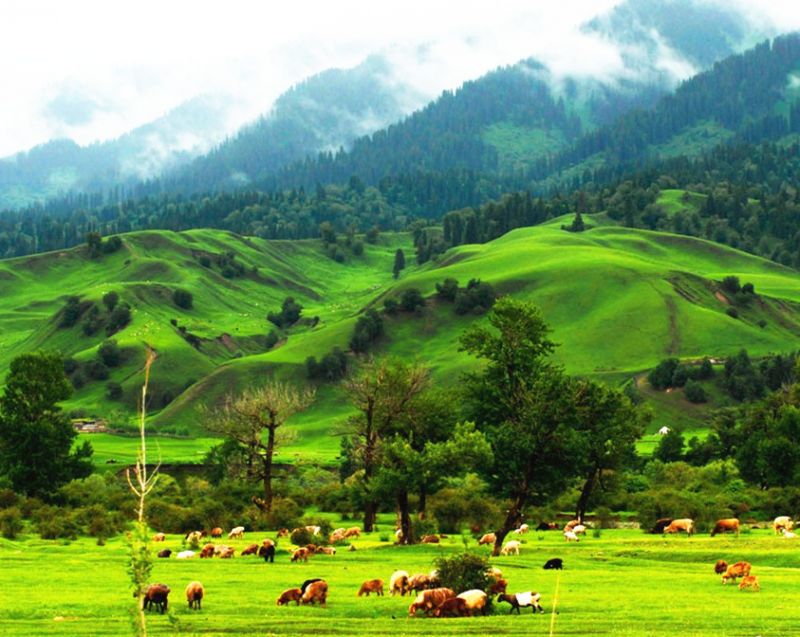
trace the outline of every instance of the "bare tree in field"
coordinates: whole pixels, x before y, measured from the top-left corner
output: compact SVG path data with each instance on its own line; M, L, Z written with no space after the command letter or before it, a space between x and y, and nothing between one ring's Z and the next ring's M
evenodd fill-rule
M273 500L272 482L274 473L273 462L276 449L292 437L285 427L286 422L291 416L306 409L314 399L314 390L296 387L276 381L271 381L263 386L249 389L239 394L229 394L220 408L208 411L205 415L206 427L210 432L235 442L241 447L246 457L248 478L263 483L263 499L257 499L256 503L265 512L271 512Z
M363 366L359 372L344 381L343 386L346 394L358 412L348 420L347 431L354 440L360 466L363 471L363 485L365 494L363 527L365 532L372 532L377 512L377 499L370 492L371 483L380 464L380 443L383 438L392 434L394 427L400 425L411 409L414 401L429 385L429 370L422 366L394 360L371 360Z

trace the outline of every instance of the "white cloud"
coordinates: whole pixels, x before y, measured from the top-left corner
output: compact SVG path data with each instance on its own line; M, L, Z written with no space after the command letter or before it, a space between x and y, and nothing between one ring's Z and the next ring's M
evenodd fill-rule
M221 2L177 0L72 0L11 0L0 3L0 77L4 83L0 111L4 133L0 140L0 157L63 134L83 144L114 137L154 119L189 98L202 93L225 94L235 101L229 121L230 130L267 110L274 99L294 83L325 68L354 66L374 51L383 51L393 61L398 82L412 85L418 92L411 105L495 68L532 55L547 62L554 74L613 75L623 69L619 53L612 44L579 32L579 24L617 4L620 0L524 0L447 2L443 0L341 0L337 2L302 0L283 3L236 0ZM798 11L788 2L739 0L761 20L778 21L783 29L800 26ZM86 122L74 113L52 108L71 95L74 108L82 97L95 106Z

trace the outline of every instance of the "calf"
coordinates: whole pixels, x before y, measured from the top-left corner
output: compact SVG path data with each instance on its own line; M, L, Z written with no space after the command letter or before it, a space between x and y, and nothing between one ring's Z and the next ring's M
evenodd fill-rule
M507 580L502 578L498 578L493 580L487 591L489 595L495 595L501 593L505 593L507 588Z
M301 585L300 589L303 594L305 593L307 588L313 583L323 581L321 578L312 578L304 581Z
M739 590L751 589L755 591L759 591L760 587L756 576L746 575L742 579L739 585Z
M306 547L301 547L294 551L291 557L291 562L296 562L300 561L307 562L311 551Z
M732 580L735 583L738 578L744 577L749 575L751 570L751 564L745 561L741 561L729 566L722 577L722 585L728 584L728 580Z
M519 615L522 607L531 607L534 614L537 610L542 614L544 611L539 602L542 594L529 591L530 592L517 593L512 595L502 594L497 597L497 602L508 602L511 606L509 614L516 610Z
M221 538L223 534L223 529L219 527L216 527L211 530L210 534L212 538Z
M563 570L563 560L560 558L551 558L544 564L543 569L546 570Z
M204 546L200 552L200 558L203 559L211 558L216 554L215 548L215 544L209 543Z
M286 590L281 594L277 600L276 604L280 606L289 604L290 602L294 602L299 605L302 595L302 591L298 588L292 588Z
M241 551L241 556L252 555L258 555L259 546L256 544L251 544Z
M440 543L440 539L438 535L424 535L421 540L422 545L423 544L429 544Z
M265 562L270 562L274 563L275 551L276 551L274 543L269 545L262 545L258 551L258 555L263 558Z
M434 609L433 613L434 617L464 617L469 615L469 610L465 599L458 597L455 597L446 599Z
M244 534L245 529L243 525L235 527L229 532L228 537L230 539L242 539Z
M160 551L159 551L157 555L158 558L169 558L173 552L169 549L164 549Z
M374 579L363 582L357 594L358 598L364 595L369 596L371 592L379 596L384 596L384 582L380 579Z
M409 616L414 616L419 610L423 610L428 615L443 602L447 599L455 597L454 591L448 588L436 588L429 590L421 591L410 605L408 612Z
M166 540L166 535L163 533L159 532L154 535L152 539L153 542L162 542Z
M198 581L192 581L187 586L185 592L188 604L190 609L194 609L201 610L201 603L204 596L204 586Z

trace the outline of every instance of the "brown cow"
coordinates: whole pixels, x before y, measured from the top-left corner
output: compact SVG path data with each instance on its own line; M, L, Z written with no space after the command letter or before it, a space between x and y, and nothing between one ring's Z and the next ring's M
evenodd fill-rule
M464 617L469 615L469 611L466 600L458 597L455 597L444 600L433 612L434 617Z
M311 604L318 603L323 607L325 607L328 593L328 585L323 579L309 584L302 596L301 603L306 604Z
M748 576L751 570L751 564L745 561L741 561L729 566L722 577L722 585L727 584L728 580L732 580L735 584L737 578Z
M259 545L254 543L249 545L244 549L240 553L241 556L252 555L257 555L258 553Z
M694 532L694 523L692 519L686 518L682 519L674 519L668 526L664 528L664 533L675 533L684 532L691 536Z
M166 540L166 535L163 533L159 532L154 535L152 539L153 542L162 542Z
M727 569L728 565L726 561L722 560L718 560L715 565L714 570L715 574L722 575Z
M216 527L211 530L210 534L212 538L221 538L223 534L223 529L219 527Z
M435 544L440 543L440 539L438 535L424 535L421 540L421 544Z
M408 592L417 592L435 587L431 585L432 578L426 574L415 574L409 578L407 588Z
M235 554L235 549L231 547L225 547L223 551L218 555L222 559L231 559Z
M739 589L742 590L749 588L755 591L759 591L760 587L756 576L746 575L742 579L739 585Z
M364 595L369 596L371 592L379 596L384 596L384 583L382 579L374 579L363 582L357 594L358 598Z
M442 604L446 600L456 596L453 590L446 588L434 588L436 589L427 590L420 592L409 607L409 616L414 616L418 610L424 610L426 614L430 614L434 609Z
M292 553L291 562L295 562L300 561L307 562L310 554L310 550L306 547L302 547L297 549Z
M294 602L299 605L302 595L301 588L292 588L286 590L281 594L277 600L276 604L280 606L289 604L290 602Z
M496 537L495 533L486 533L478 540L478 544L481 545L487 544L490 545L494 545L496 541Z
M717 521L711 532L712 537L719 533L734 532L738 538L739 535L740 523L738 519L734 518L727 519L722 519Z
M277 533L277 538L281 538L288 537L289 535L289 530L286 528L281 528Z
M343 538L359 538L361 531L359 527L350 527L344 531Z
M329 546L317 546L315 552L315 553L319 554L334 555L336 554L336 548Z
M204 545L200 553L200 559L212 558L215 553L215 545L211 543Z
M187 601L190 609L194 609L201 610L201 603L204 596L204 586L198 581L193 581L188 584L185 590Z

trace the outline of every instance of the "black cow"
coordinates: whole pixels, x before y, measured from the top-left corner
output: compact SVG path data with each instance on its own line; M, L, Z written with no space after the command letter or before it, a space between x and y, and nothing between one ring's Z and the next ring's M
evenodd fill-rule
M545 563L543 567L544 570L563 570L563 560L560 558L552 558Z

